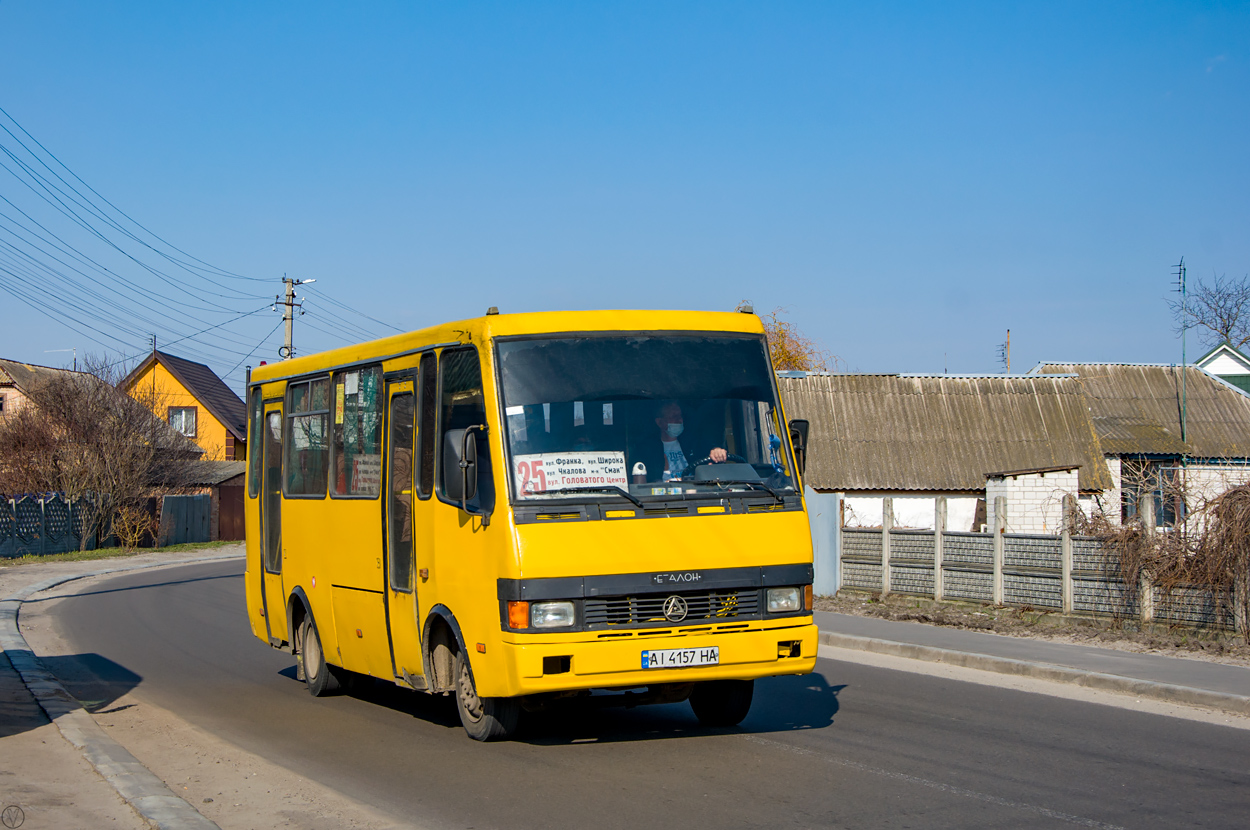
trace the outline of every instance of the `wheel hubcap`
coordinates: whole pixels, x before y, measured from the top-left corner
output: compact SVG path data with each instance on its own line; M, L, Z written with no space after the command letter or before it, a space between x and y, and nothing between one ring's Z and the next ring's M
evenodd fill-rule
M304 664L305 676L314 681L319 671L320 657L319 640L311 628L307 626L304 637L304 647L305 655Z
M461 663L459 674L457 680L457 694L462 710L475 722L481 719L482 713L482 707L480 699L476 693L466 664Z

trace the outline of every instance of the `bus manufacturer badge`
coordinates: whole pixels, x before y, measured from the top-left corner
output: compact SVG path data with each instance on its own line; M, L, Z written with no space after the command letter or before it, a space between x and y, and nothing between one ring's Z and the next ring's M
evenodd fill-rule
M686 618L688 611L688 606L686 601L682 597L674 595L667 598L663 606L663 614L668 621L676 623L680 622Z

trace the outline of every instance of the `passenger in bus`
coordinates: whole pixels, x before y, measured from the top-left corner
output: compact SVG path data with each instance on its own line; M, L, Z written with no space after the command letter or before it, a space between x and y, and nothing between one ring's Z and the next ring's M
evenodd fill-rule
M714 463L724 462L729 454L724 448L715 446L708 449L706 443L701 443L697 436L686 434L683 414L680 404L675 401L665 401L659 405L654 421L658 430L653 437L631 454L631 465L640 461L644 463L649 481L667 481L680 478L687 472L694 473L687 466L692 462L709 456Z

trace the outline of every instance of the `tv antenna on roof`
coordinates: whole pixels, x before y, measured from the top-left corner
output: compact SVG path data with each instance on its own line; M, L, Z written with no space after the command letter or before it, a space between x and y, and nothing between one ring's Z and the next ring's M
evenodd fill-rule
M73 352L73 370L77 372L76 350L76 346L71 348L65 349L45 350L44 353L55 353L69 351Z
M1004 343L1000 344L997 350L1000 364L1003 368L1005 374L1010 374L1010 367L1011 363L1010 354L1010 328L1007 331L1007 337Z
M1186 349L1186 336L1188 320L1187 303L1186 268L1183 255L1175 268L1176 287L1173 289L1181 295L1182 360L1181 369L1182 391L1180 426L1182 445L1187 439L1186 425L1187 405L1186 382L1187 373L1186 368L1187 364Z

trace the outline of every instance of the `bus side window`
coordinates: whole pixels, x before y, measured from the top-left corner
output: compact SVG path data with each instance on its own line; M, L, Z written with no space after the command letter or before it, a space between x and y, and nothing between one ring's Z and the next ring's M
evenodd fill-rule
M470 426L487 424L480 365L476 349L471 348L443 352L440 364L441 407L438 430L440 435L438 443L441 448L449 431L465 429ZM469 500L467 506L476 512L490 512L494 505L494 494L489 435L483 431L474 431L473 435L477 442L478 488L474 498ZM446 484L440 475L438 485L440 498L447 499Z
M254 499L259 495L262 475L263 419L261 400L261 390L259 386L253 388L249 400L249 433L247 437L248 459L249 496Z
M381 480L382 376L381 367L374 366L337 372L334 377L332 440L334 474L331 478L331 491L334 496L377 497Z
M286 438L285 481L285 496L315 495L323 497L326 493L328 458L329 377L289 386L287 415L289 427Z
M420 402L417 431L420 448L420 460L419 475L416 484L419 498L426 499L432 495L434 487L435 465L437 394L437 380L435 374L437 359L433 352L428 352L422 356L419 366L419 386Z

